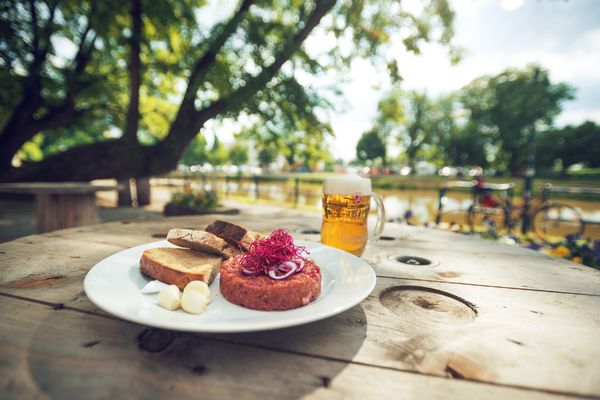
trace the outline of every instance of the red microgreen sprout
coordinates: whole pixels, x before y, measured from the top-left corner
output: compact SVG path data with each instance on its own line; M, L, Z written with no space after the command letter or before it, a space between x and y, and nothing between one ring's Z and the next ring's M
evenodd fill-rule
M241 263L242 272L246 275L257 275L263 273L273 279L283 279L302 270L306 260L304 256L309 254L305 247L295 245L292 237L286 229L279 229L274 231L266 238L254 241L248 247L248 249L241 258Z

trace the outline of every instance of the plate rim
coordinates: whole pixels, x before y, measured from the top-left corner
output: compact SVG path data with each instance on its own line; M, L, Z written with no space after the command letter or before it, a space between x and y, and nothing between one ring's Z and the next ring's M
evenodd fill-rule
M97 307L107 313L128 322L132 322L145 326L176 331L202 333L238 333L264 331L287 328L301 325L326 319L350 309L360 303L371 294L375 287L377 278L375 271L367 261L346 252L318 242L298 239L294 239L296 243L302 246L321 246L330 251L340 252L363 265L368 272L368 283L356 297L337 307L333 307L329 310L319 313L316 317L312 314L301 315L291 320L286 319L262 322L258 321L249 326L243 324L226 327L214 324L193 326L181 326L165 323L163 319L149 320L124 312L107 307L97 296L96 291L90 288L90 282L93 278L94 270L100 264L111 258L139 248L148 249L166 245L173 246L165 240L150 242L131 247L112 254L100 260L88 270L84 279L84 291L88 299ZM291 310L283 311L264 311L268 313L284 313ZM220 289L217 285L216 290L220 293ZM218 272L217 277L221 277ZM249 311L259 311L249 309Z

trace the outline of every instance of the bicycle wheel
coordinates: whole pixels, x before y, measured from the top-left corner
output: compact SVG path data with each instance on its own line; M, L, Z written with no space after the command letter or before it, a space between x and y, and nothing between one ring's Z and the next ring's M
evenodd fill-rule
M553 240L560 239L570 234L582 234L584 226L581 215L576 209L568 205L555 203L544 205L534 212L532 223L533 230L537 236L544 240Z
M505 210L499 207L484 207L477 205L471 205L468 210L467 221L472 232L484 232L491 228L497 229L503 227L504 227L506 218Z

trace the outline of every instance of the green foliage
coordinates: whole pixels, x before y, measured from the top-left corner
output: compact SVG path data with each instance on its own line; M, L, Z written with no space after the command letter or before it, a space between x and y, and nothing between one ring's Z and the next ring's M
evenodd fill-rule
M457 127L451 131L449 135L441 138L442 142L439 150L443 155L444 164L454 166L478 166L485 167L489 165L489 161L486 157L486 146L488 143L485 136L481 135L479 131L471 124Z
M228 160L228 154L227 150L217 137L215 135L212 145L208 154L208 161L211 165L216 166L220 166L226 164Z
M249 151L247 145L239 142L236 142L229 150L228 158L230 163L236 166L240 166L247 163L249 159Z
M219 207L219 201L217 193L211 190L197 190L195 191L188 190L174 192L170 201L175 204L194 208L209 209L213 209Z
M205 157L218 166L226 160L218 145L207 157L200 149L201 142L184 130L194 130L194 117L174 127L186 99L192 99L191 107L200 112L215 104L219 105L215 118L237 118L240 112L256 118L256 127L252 132L260 148L270 146L285 157L291 169L301 166L314 166L318 161L327 159L326 138L334 134L324 111L333 107L326 99L338 94L336 88L317 88L314 79L334 71L341 82L354 57L366 58L376 65L387 68L394 82L401 80L393 49L400 43L416 54L427 40L449 44L454 15L446 0L429 0L410 6L391 0L339 1L333 7L330 2L289 0L257 1L245 12L233 15L211 26L198 17L206 0L142 0L140 118L137 138L143 146L159 145L169 136L176 138L164 149L178 156L189 143L183 155L183 163L200 163ZM59 0L55 2L8 0L0 4L0 80L3 90L0 94L0 126L6 126L30 89L41 98L31 102L36 121L26 128L42 135L29 142L20 155L24 160L35 161L77 146L115 139L124 128L131 90L129 77L132 29L130 3L116 0L94 1ZM321 8L329 12L316 29L321 36L356 44L356 50L349 52L335 43L311 52L300 45L306 37L297 35L309 23L312 13ZM54 118L62 106L73 108L75 117L62 120ZM36 125L38 119L55 119L52 124ZM2 134L20 135L19 129ZM90 59L82 66L78 65L83 58ZM206 56L207 64L198 64ZM54 5L56 18L51 18Z
M477 127L480 135L487 136L498 148L496 163L515 175L524 169L528 152L532 151L528 146L528 138L532 131L540 130L552 126L554 118L561 111L563 101L573 98L573 89L564 83L554 84L550 82L548 71L536 65L532 65L522 70L509 69L496 76L478 78L465 87L462 92L461 99L465 107L470 113L470 118L473 127Z
M363 133L356 146L356 154L359 161L370 161L371 163L375 163L377 159L384 160L386 155L386 146L379 134L375 129L367 132Z
M249 106L248 112L253 113L258 119L252 128L245 131L242 136L255 141L258 149L268 148L285 157L289 169L292 170L300 166L312 167L317 161L328 157L328 152L326 146L325 137L334 135L331 126L317 117L316 110L330 107L329 103L322 98L318 96L316 92L299 84L294 78L284 79L271 90L261 92L256 99L256 103Z
M415 171L415 163L419 152L429 141L433 132L433 127L430 118L431 114L431 103L425 92L410 91L407 96L406 119L406 124L397 140L403 145L412 172Z
M562 102L573 97L573 89L562 83L554 84L550 82L547 71L536 65L520 70L509 69L493 77L484 76L476 79L457 93L432 99L424 93L412 91L405 92L397 88L391 91L380 101L373 131L378 131L384 145L389 137L395 137L402 148L401 159L405 159L413 168L416 159L426 159L440 165L467 165L492 166L515 174L524 168L530 150L527 145L531 131L546 129L540 136L538 146L539 166L549 167L559 159L565 168L579 162L585 162L590 166L598 164L598 134L595 125L588 123L577 128L569 127L562 130L549 130L554 118L561 110Z
M276 157L277 154L275 150L269 147L262 147L258 152L258 156L257 154L259 166L262 168L269 168L271 164L275 161Z
M208 162L209 158L206 146L207 146L206 140L201 133L194 138L186 148L180 160L181 164L189 166L194 165L202 165Z
M536 145L536 163L539 168L544 168L548 169L554 167L558 161L563 173L566 173L567 168L575 164L582 163L591 168L600 167L600 127L591 121L587 121L578 126L572 126L570 125L560 129L552 129L541 132L538 135Z

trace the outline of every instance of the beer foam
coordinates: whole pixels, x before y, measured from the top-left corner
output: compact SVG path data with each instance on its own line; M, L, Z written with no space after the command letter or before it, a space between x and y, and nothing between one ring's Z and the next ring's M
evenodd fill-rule
M348 176L338 176L326 178L323 185L323 193L326 194L355 195L371 195L372 191L371 186L371 180L367 178L363 178L358 176L346 175Z

